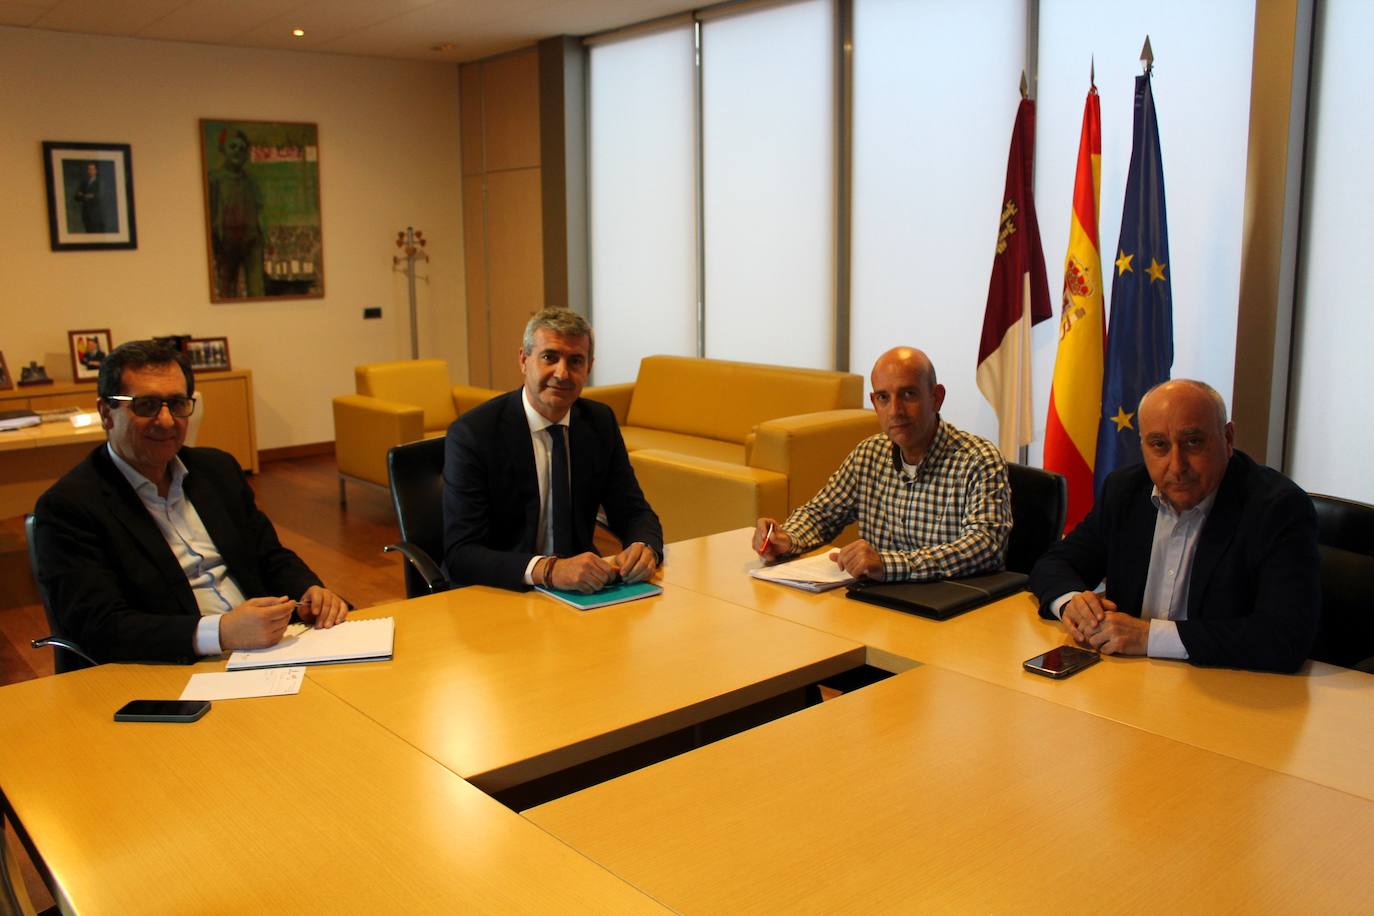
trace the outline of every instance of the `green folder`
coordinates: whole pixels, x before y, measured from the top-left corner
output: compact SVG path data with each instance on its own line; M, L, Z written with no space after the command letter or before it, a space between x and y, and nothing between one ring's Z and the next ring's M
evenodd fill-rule
M587 594L578 592L537 586L537 590L555 599L580 610L589 610L662 594L663 588L650 582L640 582L629 584L618 582L607 586L596 592Z

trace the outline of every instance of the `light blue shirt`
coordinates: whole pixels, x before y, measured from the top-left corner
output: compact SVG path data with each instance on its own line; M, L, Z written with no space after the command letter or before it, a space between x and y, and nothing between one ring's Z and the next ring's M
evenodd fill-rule
M1142 602L1142 618L1151 620L1147 653L1153 657L1186 659L1189 655L1178 634L1176 621L1187 619L1188 599L1194 558L1200 534L1216 498L1215 490L1196 506L1181 513L1176 511L1155 487L1150 496L1157 511L1156 524L1152 542L1150 561Z
M171 466L171 482L167 497L161 497L155 484L131 466L107 443L107 449L116 466L132 487L167 543L188 581L202 616L195 635L194 648L197 655L216 655L222 651L219 638L219 617L245 601L245 596L229 574L223 559L191 501L184 496L183 485L187 470L178 457L174 457Z

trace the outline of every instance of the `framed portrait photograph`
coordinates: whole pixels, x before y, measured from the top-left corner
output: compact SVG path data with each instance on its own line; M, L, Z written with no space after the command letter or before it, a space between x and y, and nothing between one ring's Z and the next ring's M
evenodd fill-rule
M113 347L110 330L106 329L68 331L69 345L74 381L80 382L97 380L101 364Z
M14 388L14 381L9 371L2 352L0 352L0 391L6 390L10 390Z
M199 372L223 371L231 369L228 341L226 337L216 337L212 338L191 338L186 341L184 350L194 371Z
M136 226L130 144L44 141L42 145L45 173L51 249L55 251L137 248Z
M200 127L211 302L215 303L283 298L318 298L324 295L320 193L318 129L314 123L271 122L201 119Z

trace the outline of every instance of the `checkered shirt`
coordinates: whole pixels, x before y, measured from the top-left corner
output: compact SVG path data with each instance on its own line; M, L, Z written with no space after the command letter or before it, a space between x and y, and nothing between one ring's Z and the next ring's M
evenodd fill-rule
M852 451L822 489L808 503L794 510L783 525L797 552L812 549L833 539L845 526L858 519L860 536L881 554L884 581L925 580L1001 569L1012 516L1005 463L996 447L985 439L962 431L941 419L929 450L910 478L903 469L898 448L883 433L866 438Z

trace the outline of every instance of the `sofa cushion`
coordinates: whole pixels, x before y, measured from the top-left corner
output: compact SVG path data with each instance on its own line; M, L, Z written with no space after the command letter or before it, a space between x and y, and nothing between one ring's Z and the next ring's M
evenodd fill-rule
M667 431L630 426L625 426L621 430L627 449L631 453L647 449L656 449L690 455L695 457L739 464L745 464L745 446L736 443Z
M849 373L661 355L642 359L625 425L673 432L736 443L742 446L755 425L768 419L818 411L862 407L863 378Z
M426 431L446 429L457 417L451 393L453 386L445 360L425 360L409 360L361 365L355 368L355 381L358 394L421 407L424 417L423 426Z

